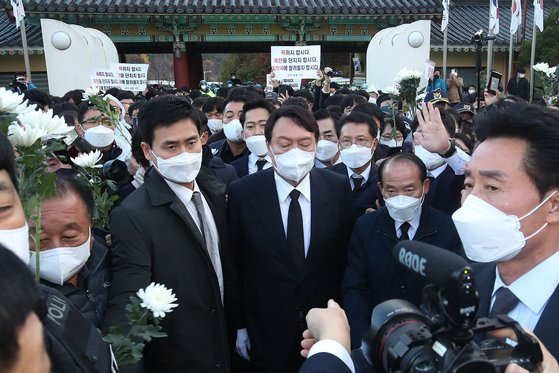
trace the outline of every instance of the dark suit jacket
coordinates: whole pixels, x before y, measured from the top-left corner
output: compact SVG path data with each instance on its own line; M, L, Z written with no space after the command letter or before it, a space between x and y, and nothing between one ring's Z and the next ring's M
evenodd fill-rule
M507 91L508 93L524 99L524 100L529 101L530 91L530 83L526 78L522 78L517 81L517 77L515 76L510 79L507 85Z
M314 355L307 359L299 371L299 373L351 373L350 369L347 367L343 361L334 355L329 353L324 352L322 353L318 353Z
M249 154L248 153L230 163L230 165L234 167L239 178L240 178L249 174L249 170L248 163Z
M425 204L451 215L461 206L461 192L464 182L464 175L456 175L451 167L447 165L446 169L435 179L431 181L429 191L425 198Z
M353 231L348 253L348 263L343 282L343 289L344 309L348 317L351 329L352 345L355 348L360 346L363 333L369 329L372 310L378 304L387 300L397 298L407 300L419 306L421 302L421 296L422 290L426 283L421 277L403 268L398 262L393 259L392 249L398 241L394 221L390 216L387 209L384 207L374 212L363 216L357 220ZM437 210L424 205L421 214L419 228L412 239L431 244L461 254L462 250L461 242L453 222L449 216Z
M234 161L248 154L248 149L245 149L244 152L236 156L233 155L229 146L226 138L218 141L211 144L210 145L211 148L217 150L217 153L214 155L222 159L224 163L229 164Z
M144 348L144 363L148 372L229 372L230 368L224 310L217 278L200 232L184 205L166 183L151 167L146 173L144 184L127 198L111 215L112 251L113 256L112 267L113 279L104 324L105 329L112 325L125 325L125 308L129 301L129 297L152 282L164 284L176 294L178 306L162 320L161 324L168 337L154 340ZM211 209L219 232L220 252L225 284L226 304L232 270L228 257L225 212L225 187L207 168L202 168L196 180Z
M534 333L555 358L559 360L559 324L558 320L559 310L559 285L549 299L535 328ZM488 317L491 301L491 294L493 290L496 274L495 263L471 263L475 276L476 287L479 293L480 307L479 317Z
M313 168L310 173L311 195L311 236L310 245L302 274L297 271L288 248L279 205L273 168L246 176L231 184L229 192L228 220L231 246L238 260L243 310L239 328L247 327L251 346L251 361L257 366L276 369L283 364L300 342L300 328L308 311L314 307L325 307L329 299L340 299L341 282L345 265L348 243L354 219L351 207L351 193L346 179L329 171Z
M363 185L362 189L353 192L353 203L355 216L358 217L364 214L367 208L377 209L376 203L377 199L381 203L383 202L382 195L377 185L378 179L378 167L373 162L371 165L371 169L368 180ZM350 183L347 170L347 166L343 163L339 163L327 168L341 175L345 176L347 184Z

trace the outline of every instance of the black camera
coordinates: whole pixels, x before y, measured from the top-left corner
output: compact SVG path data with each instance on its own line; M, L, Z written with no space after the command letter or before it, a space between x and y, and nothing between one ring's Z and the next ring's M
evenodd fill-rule
M103 164L100 174L101 179L106 180L110 180L114 182L118 185L125 183L130 180L130 175L126 165L123 161L119 160L109 160Z
M401 241L394 248L395 259L407 268L424 277L431 283L423 289L423 303L419 308L404 300L395 299L386 301L376 306L373 310L370 329L364 335L361 349L365 359L373 368L375 373L382 372L439 372L468 373L503 372L508 364L516 363L532 372L543 359L540 346L536 338L526 333L516 322L505 315L500 315L494 319L482 318L478 320L479 301L473 272L464 259L453 253L434 246L414 241ZM504 328L512 328L517 335L518 343L514 347L500 340L493 338L484 338L486 332Z

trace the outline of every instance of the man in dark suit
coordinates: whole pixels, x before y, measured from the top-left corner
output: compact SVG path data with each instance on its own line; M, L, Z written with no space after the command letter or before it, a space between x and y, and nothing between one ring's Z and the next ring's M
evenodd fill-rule
M225 186L206 168L201 169L202 149L200 118L185 98L174 96L160 96L149 101L139 112L139 130L143 140L141 144L145 157L154 164L146 172L144 184L127 198L111 215L113 285L112 285L104 324L105 328L115 325L126 326L125 307L129 302L129 297L152 282L164 284L176 294L178 306L160 322L168 337L154 340L145 346L143 364L148 372L229 372L230 368L224 308L228 304L230 268L228 264L225 213Z
M511 77L507 85L507 92L512 95L522 98L528 102L530 99L530 85L529 81L525 78L526 70L524 67L519 67L517 70L517 74L515 77Z
M345 176L352 190L353 198L353 204L356 216L361 216L366 212L379 207L382 197L377 186L377 166L372 161L372 157L378 142L377 138L378 126L374 118L363 113L356 111L342 118L338 123L336 129L341 150L340 156L342 163L336 164L328 169Z
M236 170L238 176L241 177L272 167L271 160L268 154L264 131L267 120L272 112L276 109L268 100L261 99L250 101L243 106L243 110L240 116L240 121L243 127L242 135L250 153L246 154L242 157L230 163Z
M559 115L538 106L522 105L503 101L486 108L476 117L476 133L480 142L466 168L464 200L461 208L454 213L453 219L462 240L467 257L471 260L483 263L475 266L476 283L480 296L480 314L492 316L506 314L534 332L555 358L559 358L559 270L559 254L557 244L559 237Z
M274 167L242 178L230 185L228 216L231 247L238 260L243 309L238 331L237 348L240 355L250 361L257 372L297 372L302 362L300 351L300 335L306 329L304 316L313 307L325 306L329 299L340 299L340 287L346 260L346 251L353 222L350 191L346 179L329 171L313 168L316 145L319 136L318 127L311 113L297 106L287 106L272 113L266 125L265 135Z
M351 326L352 347L360 347L363 332L369 329L372 310L379 303L394 298L405 299L419 306L421 302L421 294L426 282L419 279L415 274L405 270L392 258L392 249L398 241L410 239L428 243L460 253L461 243L450 216L423 204L424 196L429 190L430 181L426 176L426 168L419 158L409 153L400 153L385 160L380 166L378 185L382 192L386 206L362 217L356 222L348 252L348 263L343 283L344 306Z

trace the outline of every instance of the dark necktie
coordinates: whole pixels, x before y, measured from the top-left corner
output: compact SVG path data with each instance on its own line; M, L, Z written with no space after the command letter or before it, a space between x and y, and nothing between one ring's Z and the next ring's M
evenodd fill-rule
M219 253L216 249L212 237L211 232L208 225L201 193L197 191L192 194L192 200L196 208L200 223L200 230L204 239L206 246L207 251L217 276L222 298L223 301L223 276L220 259Z
M256 161L257 169L257 171L262 171L267 162L267 160L265 159L260 159Z
M399 239L400 241L405 240L409 240L409 237L408 233L410 226L411 225L407 222L405 222L400 226L401 234Z
M364 179L364 177L363 176L354 174L352 177L354 186L353 191L355 193L361 190Z
M507 314L513 310L518 304L519 300L510 289L505 287L502 287L497 290L495 300L491 309L489 313L489 317L493 318L501 314Z
M301 271L304 265L305 255L303 221L301 208L298 199L301 192L295 189L290 194L291 200L288 213L287 232L287 240L292 257L298 270Z

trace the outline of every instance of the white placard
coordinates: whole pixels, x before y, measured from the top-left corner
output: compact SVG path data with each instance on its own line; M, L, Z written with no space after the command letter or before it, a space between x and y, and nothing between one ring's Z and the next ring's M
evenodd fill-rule
M434 75L435 67L436 66L435 62L431 61L432 60L427 60L425 64L424 77L427 79L432 79Z
M317 45L311 46L271 46L271 64L272 70L275 74L276 79L282 80L287 79L317 79L317 71L320 67L321 60L320 55L321 48Z
M96 69L91 72L91 86L99 90L105 91L110 88L118 88L122 90L137 92L143 91L146 87L147 81L148 64L138 64L112 63L109 69Z

